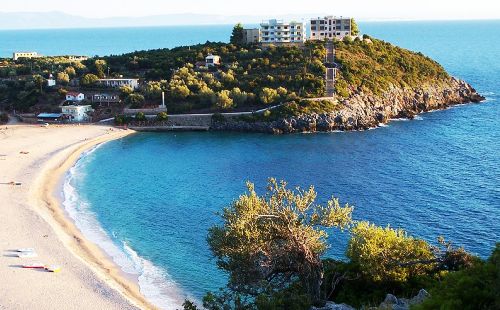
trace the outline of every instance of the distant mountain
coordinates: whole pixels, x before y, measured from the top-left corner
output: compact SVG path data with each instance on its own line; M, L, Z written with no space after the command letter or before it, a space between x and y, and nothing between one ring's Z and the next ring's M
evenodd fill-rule
M271 18L300 20L309 18L316 15L301 16L297 15L265 16L252 16L248 15L232 16L193 14L178 14L136 17L89 18L77 16L55 11L56 12L20 12L12 13L0 12L0 29L28 29L51 28L84 28L107 27L156 26L183 25L229 24L233 24L239 22L250 24L258 24L261 20Z

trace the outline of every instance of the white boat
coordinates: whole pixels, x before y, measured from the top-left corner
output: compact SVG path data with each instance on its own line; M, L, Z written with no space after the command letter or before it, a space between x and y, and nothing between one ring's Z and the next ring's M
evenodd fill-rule
M41 263L29 263L31 264L26 264L22 265L23 268L32 269L41 269L45 268L45 265Z
M45 270L49 271L50 272L56 273L61 271L61 267L59 266L47 266L46 268L45 266Z
M35 252L35 249L33 248L19 248L21 249L17 249L16 252Z
M36 252L21 252L17 254L18 257L23 258L33 258L38 256Z

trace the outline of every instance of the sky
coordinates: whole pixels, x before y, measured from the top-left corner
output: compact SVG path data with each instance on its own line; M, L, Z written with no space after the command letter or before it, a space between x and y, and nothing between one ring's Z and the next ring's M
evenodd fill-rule
M500 19L500 1L496 0L366 0L348 0L344 1L324 0L305 1L301 0L272 1L266 0L241 1L235 0L139 0L84 0L77 5L75 1L63 0L23 0L19 1L2 1L0 12L39 12L58 11L80 16L98 18L122 16L140 16L189 13L225 15L225 16L244 15L266 16L273 15L302 14L314 14L321 13L325 15L351 16L361 20L406 20L495 19Z

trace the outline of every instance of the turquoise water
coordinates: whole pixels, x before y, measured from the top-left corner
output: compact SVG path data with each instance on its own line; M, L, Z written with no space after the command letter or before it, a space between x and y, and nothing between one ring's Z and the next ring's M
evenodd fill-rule
M11 57L14 51L36 51L43 55L50 56L71 54L92 56L99 55L121 54L134 51L161 48L170 48L182 45L190 45L212 41L225 41L229 39L232 29L232 25L211 25L209 26L179 26L157 27L127 28L66 29L18 30L0 30L0 57Z
M216 268L205 241L207 229L218 220L216 213L244 191L246 179L255 182L258 190L263 191L267 177L286 179L292 185L307 186L314 183L322 202L333 195L355 206L354 217L406 229L413 235L433 241L440 235L478 255L487 256L500 236L500 107L499 103L500 43L500 22L371 23L362 25L362 29L375 36L424 53L439 61L450 73L471 83L489 99L483 104L467 105L422 115L413 121L394 121L387 127L361 132L275 136L256 134L228 133L191 133L139 134L103 145L82 158L69 175L65 186L66 208L87 236L102 246L127 272L137 275L142 289L151 300L165 308L172 308L170 292L174 286L185 295L200 298L204 292L225 285L225 276ZM342 257L347 237L333 232L328 256Z

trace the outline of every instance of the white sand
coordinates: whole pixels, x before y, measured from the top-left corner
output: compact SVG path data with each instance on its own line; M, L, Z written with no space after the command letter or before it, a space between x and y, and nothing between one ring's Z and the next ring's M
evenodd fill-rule
M0 185L0 309L120 309L153 308L142 296L136 283L126 278L99 248L85 240L72 222L68 220L54 195L62 176L76 161L81 153L100 143L125 136L132 132L100 126L68 126L44 128L36 125L9 125L7 129L0 125L0 183L21 182L22 186ZM39 262L59 265L63 267L61 273L50 273L39 270L21 269L18 265L29 262ZM39 257L30 259L13 257L11 249L35 247ZM29 154L21 154L22 150Z

